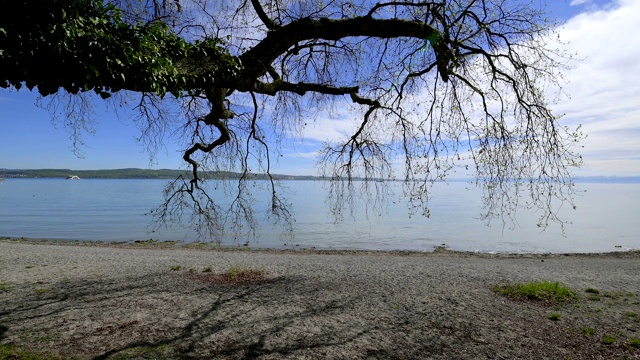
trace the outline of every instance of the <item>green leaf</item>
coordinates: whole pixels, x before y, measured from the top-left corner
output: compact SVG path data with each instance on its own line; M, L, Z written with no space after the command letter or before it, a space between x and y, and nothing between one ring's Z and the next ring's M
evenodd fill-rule
M429 36L425 39L432 45L430 46L435 47L440 40L441 38L440 32L434 30L434 32Z

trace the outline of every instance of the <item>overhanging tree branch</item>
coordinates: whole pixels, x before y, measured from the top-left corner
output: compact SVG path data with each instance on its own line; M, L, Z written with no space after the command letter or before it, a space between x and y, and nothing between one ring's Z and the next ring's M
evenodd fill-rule
M332 109L358 121L345 139L328 141L319 162L328 178L347 179L348 185L333 193L332 210L342 211L343 190L353 191L353 178L380 179L402 176L406 196L428 214L429 183L444 179L451 171L463 171L462 176L474 176L484 189L488 216L500 213L511 215L520 203L524 185L529 196L526 207L543 209L542 221L557 220L549 199L570 200L570 168L582 162L574 148L582 133L563 129L547 100L547 87L558 86L565 55L548 44L548 32L554 28L539 11L517 1L352 2L345 0L293 2L270 0L268 7L257 0L202 1L190 14L169 11L158 14L156 7L129 9L116 7L99 0L21 0L0 15L0 86L36 89L46 97L62 88L70 94L93 92L106 99L118 91L153 95L153 105L141 101L140 114L149 114L146 128L164 134L181 134L186 149L183 158L191 173L191 179L177 179L170 189L160 219L191 201L197 224L216 223L210 230L223 232L226 221L219 206L200 186L201 169L236 171L247 181L253 176L251 168L271 174L274 149L290 141L289 134L303 130L308 120ZM181 123L159 107L175 100L185 115ZM246 197L226 211L246 214L245 221L253 221ZM359 114L341 112L345 94L349 96ZM240 186L238 196L247 196L247 187Z
M377 19L367 16L348 19L317 19L305 18L289 23L274 31L269 32L265 38L252 48L238 57L244 67L241 78L245 81L259 78L268 71L268 66L289 49L301 41L313 39L337 40L349 37L372 37L384 39L403 37L422 39L427 39L437 34L438 30L424 23L399 19ZM244 91L253 90L252 83L240 84L237 88ZM442 47L439 51L449 53L446 47Z
M336 87L328 85L309 83L297 83L295 84L280 80L277 80L271 83L264 83L257 81L255 87L255 92L267 95L274 95L282 91L292 92L300 95L304 95L308 92L315 92L330 95L342 95L354 93L357 93L359 87Z

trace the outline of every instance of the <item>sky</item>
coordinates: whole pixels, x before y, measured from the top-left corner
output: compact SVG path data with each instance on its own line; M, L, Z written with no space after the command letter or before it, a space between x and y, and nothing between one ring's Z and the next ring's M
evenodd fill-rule
M580 143L585 164L574 173L581 176L640 176L640 73L640 23L636 18L640 11L640 0L548 0L548 4L553 16L562 22L559 33L566 50L577 54L574 67L566 73L567 83L562 88L570 97L561 97L560 102L552 107L557 113L565 114L560 123L574 127L580 124L588 137ZM68 134L62 126L53 124L49 113L35 105L37 96L24 88L20 91L0 89L0 168L21 169L60 168L71 169L164 168L176 169L185 167L178 149L169 144L165 150L155 154L155 161L151 162L143 146L135 138L140 135L137 127L125 118L119 118L109 111L98 110L97 116L100 120L95 127L95 134L83 135L86 146L82 147L83 157L78 157L72 150L72 143ZM279 162L272 172L299 175L315 175L313 153L317 150L316 146L326 135L326 122L332 121L332 128L340 128L340 119L320 119L304 132L305 141L294 149L284 149Z

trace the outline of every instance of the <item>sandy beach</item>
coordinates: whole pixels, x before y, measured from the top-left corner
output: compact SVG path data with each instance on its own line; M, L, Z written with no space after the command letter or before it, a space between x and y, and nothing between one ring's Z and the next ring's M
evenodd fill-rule
M272 251L219 251L188 249L182 246L159 247L123 246L75 246L3 239L0 243L0 344L63 358L92 359L350 359L386 358L459 359L640 359L640 348L633 346L640 335L640 252L581 255L502 255L456 253L444 250L428 253ZM559 281L577 292L579 301L557 305L509 299L494 292L495 285L543 280ZM217 276L235 268L258 269L265 277L243 284L223 283ZM549 320L550 314L558 314L557 321Z

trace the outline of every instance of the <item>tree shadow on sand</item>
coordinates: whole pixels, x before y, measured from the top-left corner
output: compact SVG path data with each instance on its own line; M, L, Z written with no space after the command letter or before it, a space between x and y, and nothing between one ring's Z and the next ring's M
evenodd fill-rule
M169 357L190 358L206 358L210 356L230 358L252 358L268 354L288 354L300 349L308 349L316 347L328 347L348 343L358 335L330 337L326 334L312 341L282 342L268 344L270 339L284 333L300 319L330 312L340 311L348 302L331 301L302 309L270 314L259 308L262 301L274 301L264 298L276 288L291 284L292 279L278 278L261 284L223 287L213 290L214 299L207 308L200 308L196 316L179 329L176 329L166 336L157 339L132 342L118 348L110 349L94 359L109 359L114 355L123 353L133 349L155 349L156 355L164 355ZM257 315L258 319L253 319L252 313ZM280 301L281 306L287 306Z
M7 332L8 328L6 326L2 325L0 325L0 340L1 342L4 337L4 334Z
M336 291L335 284L319 282L303 277L290 276L270 278L263 282L235 285L209 283L177 272L173 273L150 274L135 278L109 279L81 279L49 285L48 295L36 294L24 291L0 318L7 326L8 342L29 345L35 343L35 349L57 351L62 356L77 356L96 359L133 358L174 358L195 359L218 358L295 357L312 354L316 356L336 357L340 354L359 353L358 349L384 347L390 340L384 338L383 329L389 321L389 314L370 314L362 318L363 309L369 300L358 294Z
M10 343L37 351L53 351L63 358L96 359L202 359L307 358L518 358L527 353L532 358L562 358L565 353L583 359L603 352L587 343L580 333L568 333L564 327L551 324L544 314L546 310L524 303L505 301L488 288L462 293L452 293L436 279L417 283L399 278L393 283L384 283L364 275L352 276L346 272L337 276L287 275L241 284L229 284L211 281L202 273L169 270L140 276L112 273L109 278L87 277L46 284L17 286L11 292L0 297L0 343Z

